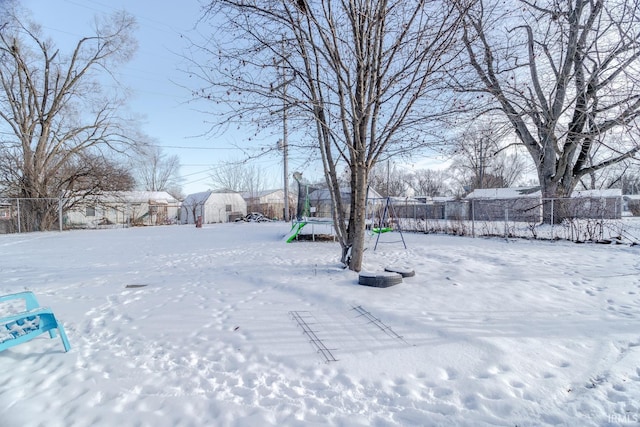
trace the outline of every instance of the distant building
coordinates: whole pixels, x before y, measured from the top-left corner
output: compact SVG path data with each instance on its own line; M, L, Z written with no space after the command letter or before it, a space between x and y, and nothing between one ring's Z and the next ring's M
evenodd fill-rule
M328 189L316 189L308 194L307 199L309 203L311 217L332 218L332 206L333 204L330 193ZM344 209L344 213L348 218L348 214L350 207L350 199L351 193L349 188L341 188L340 193ZM370 202L375 201L382 206L383 203L383 197L373 189L369 187L367 197Z
M64 223L67 228L93 228L101 226L122 225L128 226L137 225L160 225L176 223L179 207L179 201L166 192L138 191L113 191L79 200L69 209L64 213Z
M220 190L216 191L209 191L190 194L183 200L180 211L180 224L195 224L200 216L202 219L202 223L208 224L213 223L221 223L232 222L236 219L247 215L247 204L240 193L234 192L227 190Z
M473 219L494 221L503 220L533 222L541 222L543 205L548 205L553 211L554 221L559 221L566 218L620 219L622 215L622 194L620 189L592 190L575 190L569 198L543 199L539 187L520 187L518 188L505 188L477 189L466 196L465 200L473 201L471 214Z
M573 192L570 199L561 201L561 214L566 217L577 218L612 219L619 219L622 217L623 205L622 189L603 189L601 190L577 190Z
M435 196L431 197L427 196L416 196L415 198L424 204L424 212L415 218L424 219L434 219L443 220L447 219L452 220L461 220L469 218L469 203L463 200L459 200L455 197L451 196Z
M255 192L245 192L241 194L247 205L247 212L258 212L269 218L282 218L284 211L284 189L279 189L275 190L267 190ZM290 198L289 207L295 207L295 201Z
M498 221L508 220L511 221L538 222L542 220L542 207L541 192L539 187L516 187L512 188L501 188L479 189L474 190L464 198L465 200L474 202L468 208L473 210L468 214L470 218L477 220Z
M13 228L13 219L16 215L15 210L10 202L0 199L0 234L5 234L10 232Z
M640 195L623 195L623 215L632 216L640 216Z

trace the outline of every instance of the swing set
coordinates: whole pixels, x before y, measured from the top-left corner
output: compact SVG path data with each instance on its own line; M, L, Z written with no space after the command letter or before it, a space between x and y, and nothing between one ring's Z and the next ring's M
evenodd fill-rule
M379 218L376 225L376 213L375 202L371 210L371 225L372 223L371 231L372 235L376 235L376 241L374 247L374 252L377 248L379 243L402 243L405 249L407 249L406 243L404 239L403 233L400 221L396 221L393 225L393 218L397 218L397 216L392 202L390 197L386 197L386 198L382 214ZM381 241L381 236L393 231L399 231L400 240L386 241ZM369 209L369 203L367 203L367 209Z

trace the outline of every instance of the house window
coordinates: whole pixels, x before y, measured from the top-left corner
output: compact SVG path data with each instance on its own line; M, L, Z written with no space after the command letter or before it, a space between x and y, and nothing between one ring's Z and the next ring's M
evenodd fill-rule
M95 207L91 206L87 206L86 209L86 216L89 217L95 217L96 213L95 211Z
M231 212L232 210L232 205L228 204L226 206L226 212Z

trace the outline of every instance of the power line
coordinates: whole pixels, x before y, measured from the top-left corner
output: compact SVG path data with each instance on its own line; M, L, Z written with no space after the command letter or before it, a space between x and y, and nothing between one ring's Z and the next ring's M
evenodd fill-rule
M158 147L163 148L181 149L198 150L235 150L244 151L246 150L238 147L202 147L186 146L164 145L158 145Z
M161 31L168 29L180 36L181 33L168 23L149 18L149 17L134 13L126 9L125 9L128 13L134 16L139 19L155 24L159 25L165 28L155 27L152 25L148 25L156 30ZM93 0L87 0L87 2L96 5L103 8L103 9L100 9L88 6L85 2L80 3L72 0L65 0L67 3L87 9L102 13L104 13L104 9L108 9L115 11L120 9L110 5Z

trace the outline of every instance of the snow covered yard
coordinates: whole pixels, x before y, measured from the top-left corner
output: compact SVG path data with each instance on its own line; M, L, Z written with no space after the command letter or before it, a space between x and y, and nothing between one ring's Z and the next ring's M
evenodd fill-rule
M457 237L405 233L408 249L397 243L380 244L374 253L372 239L365 255L365 270L381 271L387 265L411 265L417 275L387 289L358 286L358 274L340 268L337 242L282 242L290 226L282 223L238 223L196 227L182 226L10 235L0 235L0 295L31 289L43 304L51 307L65 328L73 349L65 354L59 340L44 336L0 353L0 427L47 426L312 426L603 426L634 425L640 422L640 247ZM312 345L296 319L303 319L337 360L330 362Z

